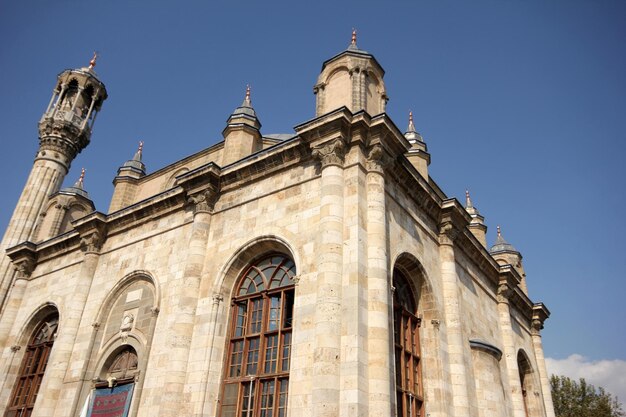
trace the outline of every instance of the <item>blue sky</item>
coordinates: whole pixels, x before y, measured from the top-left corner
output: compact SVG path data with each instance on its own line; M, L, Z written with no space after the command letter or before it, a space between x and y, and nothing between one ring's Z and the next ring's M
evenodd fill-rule
M545 353L562 372L612 361L603 385L616 383L610 371L626 364L625 243L626 165L623 161L626 131L626 2L603 0L507 0L379 2L199 2L118 1L92 2L73 0L23 2L0 0L0 134L3 156L0 167L5 197L0 207L0 225L4 229L30 169L37 146L37 122L48 103L57 74L66 68L86 66L94 49L101 53L96 70L110 93L96 122L90 146L77 157L65 185L71 185L85 166L87 173L85 184L99 211L107 211L116 169L134 154L139 140L145 141L144 160L149 172L219 141L229 113L242 102L246 84L252 84L252 100L266 134L294 132L292 127L315 116L312 90L323 61L347 47L353 26L358 30L358 46L374 54L386 71L385 81L390 99L386 110L401 129L405 129L409 108L432 156L430 174L449 196L463 200L465 188L470 189L475 204L487 220L489 244L494 242L496 225L501 224L504 237L523 253L531 300L545 302L552 314L543 332ZM626 383L612 389L626 399Z

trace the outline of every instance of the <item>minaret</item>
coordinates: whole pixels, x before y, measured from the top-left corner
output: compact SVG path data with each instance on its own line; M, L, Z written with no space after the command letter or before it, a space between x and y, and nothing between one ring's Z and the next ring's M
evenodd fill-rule
M261 149L262 147L262 137L260 132L261 124L251 103L251 92L249 84L246 89L246 94L241 106L237 107L229 117L227 121L227 125L222 133L225 140L221 165L224 166L237 161Z
M322 70L313 91L316 95L316 117L345 106L353 113L364 110L371 116L377 115L385 112L386 104L388 100L383 79L385 71L371 54L357 47L357 41L356 30L353 30L351 42L347 49L323 63Z
M474 206L471 199L470 194L468 190L466 190L466 202L465 209L471 217L471 221L468 227L470 231L485 248L487 247L487 243L486 238L487 227L484 222L484 218Z
M424 179L428 181L428 166L430 163L430 155L427 151L427 146L422 137L415 129L412 111L409 111L409 121L407 129L404 135L406 139L410 142L411 147L406 154L408 159Z
M526 295L528 295L526 283L526 275L522 263L522 254L516 250L514 246L507 242L502 236L501 229L499 225L497 227L497 236L495 244L491 247L489 252L496 261L500 264L508 264L512 265L521 277L520 287Z
M96 116L107 97L105 86L99 79L94 70L97 56L95 53L88 67L66 70L60 73L50 101L39 123L39 146L31 172L11 218L0 246L0 313L3 309L14 273L9 259L5 254L6 249L24 241L31 240L48 196L58 191L73 160L89 143Z
M109 213L111 213L128 206L134 202L138 181L140 179L146 175L146 168L142 160L143 147L144 143L140 140L138 148L132 159L127 161L118 169L117 174L113 181L115 187L109 208Z

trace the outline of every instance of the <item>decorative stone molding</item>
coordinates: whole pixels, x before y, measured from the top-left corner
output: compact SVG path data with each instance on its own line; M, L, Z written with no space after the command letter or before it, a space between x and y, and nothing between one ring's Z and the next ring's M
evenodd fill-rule
M21 348L21 346L19 345L14 345L10 347L11 352L15 353L16 352L20 350Z
M507 282L501 282L498 287L497 292L497 299L498 303L509 303L509 298L512 296L513 292L512 288L511 288Z
M17 279L29 279L36 266L36 262L34 258L24 258L19 261L15 262L15 266L17 273Z
M212 295L213 303L214 305L218 306L223 300L223 295L220 293L215 293Z
M367 170L370 172L376 172L384 175L384 169L388 166L391 161L389 156L385 152L381 144L374 144L369 150L367 158Z
M132 330L135 319L134 315L131 313L127 313L123 316L119 331L120 337L122 341L122 344L127 344L129 333Z
M301 276L297 275L293 277L294 286L298 286L300 281L300 277Z
M81 237L80 243L80 247L83 252L88 253L98 253L100 250L105 240L102 235L98 230L94 230L86 235Z
M160 308L157 306L155 306L151 308L150 311L153 317L154 315L154 317L158 316L159 312L160 312Z
M478 339L470 339L469 342L471 348L483 351L492 355L499 362L502 356L502 352L500 349L489 343Z
M29 280L37 264L37 246L31 242L27 241L8 249L7 250L7 254L10 258L16 271L16 279L22 279Z
M189 196L188 199L188 203L194 205L194 213L212 213L214 208L215 203L218 198L218 194L215 190L211 189L206 189L196 194Z
M544 326L543 321L535 318L531 321L531 334L534 335L540 335L540 331L542 330Z
M91 325L96 331L101 327L101 323L97 322L93 322Z
M431 322L431 323L436 330L439 330L440 328L440 320L436 319L432 319Z
M344 141L340 138L336 138L322 145L313 148L312 153L313 157L321 161L322 169L333 165L341 167L343 166L345 156L346 148Z
M461 232L452 222L445 222L440 225L439 232L439 240L440 244L452 246L457 238Z

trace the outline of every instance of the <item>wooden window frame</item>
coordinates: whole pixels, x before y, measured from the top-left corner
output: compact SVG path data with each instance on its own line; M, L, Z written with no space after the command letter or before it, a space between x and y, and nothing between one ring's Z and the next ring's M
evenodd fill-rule
M421 318L417 317L415 297L406 277L395 269L393 279L395 289L393 300L394 322L394 331L393 340L394 344L396 399L397 417L424 417L425 413L422 377L422 364L419 328L421 324Z
M231 302L231 310L228 328L228 344L224 370L225 374L221 391L219 416L224 417L234 416L241 417L286 417L290 361L293 325L293 311L295 291L293 280L295 276L295 265L291 259L281 254L274 254L262 258L248 267L240 279ZM255 286L263 289L251 291L243 285L255 280L246 278L257 277L257 272L263 276L264 284ZM283 278L273 289L274 277L289 277L288 282ZM242 346L241 350L233 351L234 346ZM251 343L257 343L254 350L250 349ZM247 368L252 362L256 366L252 369ZM278 263L271 263L280 259Z
M13 388L4 417L30 417L32 413L50 356L51 351L57 334L59 316L56 313L49 316L38 325L30 338L20 367L20 371ZM44 340L38 342L37 338L41 334L45 336ZM49 334L41 333L47 328L50 332Z

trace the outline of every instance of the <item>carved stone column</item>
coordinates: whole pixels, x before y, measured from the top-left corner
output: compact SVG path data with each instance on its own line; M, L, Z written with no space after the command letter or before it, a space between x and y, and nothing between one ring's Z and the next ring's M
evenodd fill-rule
M215 342L216 329L220 321L218 312L221 304L224 298L221 293L214 293L212 296L212 303L209 321L209 331L207 335L207 339L209 343L206 349L205 359L203 369L204 370L201 382L202 402L196 407L193 416L204 416L211 415L212 410L216 403L219 393L219 384L213 384L216 389L208 389L208 382L210 377L214 380L219 380L222 362L213 358L213 354Z
M81 322L98 264L101 249L106 237L106 219L98 213L86 221L82 220L75 226L81 235L80 246L84 256L77 279L72 284L72 292L64 299L63 317L55 343L54 353L46 371L49 376L46 392L55 394L51 398L57 398L56 405L47 399L44 407L50 410L42 415L52 415L61 417L69 415L81 392L83 370L86 366L89 358L84 345L77 342L83 339L88 341L91 329L84 328L80 338Z
M183 414L188 415L192 406L184 395L184 388L188 372L189 357L199 293L201 276L207 251L207 246L212 212L217 198L217 193L214 187L211 186L193 194L188 198L188 202L193 205L193 222L188 246L187 257L182 278L173 280L168 283L169 299L166 304L171 308L169 315L173 318L168 325L166 344L169 351L167 370L164 379L164 392L161 398L159 415L165 417L174 417Z
M510 393L512 412L513 417L525 417L524 401L517 360L517 353L515 348L514 337L511 322L511 318L509 302L509 298L513 292L511 284L505 278L500 281L497 291L499 322L502 337L502 341Z
M461 314L459 288L461 284L456 272L456 264L454 246L454 241L460 232L459 228L450 220L444 220L440 226L439 243L439 249L444 307L445 326L448 348L449 366L452 390L452 405L454 410L453 415L464 416L471 416L468 383L468 373L464 354L468 346L468 341L463 334Z
M321 195L318 237L316 244L317 266L317 297L315 317L315 337L312 398L314 417L334 417L339 415L340 391L341 314L341 302L343 259L343 225L344 207L343 196L344 186L343 165L345 150L345 144L341 138L337 138L313 149L313 156L321 161Z
M380 144L376 144L369 149L367 163L367 277L368 311L367 318L368 335L369 411L370 416L380 416L393 415L391 395L394 391L391 359L392 355L390 347L391 339L390 321L391 287L390 278L388 274L389 264L387 249L387 229L385 195L385 182L384 169L390 159Z
M533 348L539 374L544 406L546 413L546 417L555 417L554 407L551 392L549 378L546 367L542 344L541 334L540 332L543 328L544 322L549 316L549 312L545 306L541 303L538 303L533 306L533 319L531 325L531 335L533 343Z

